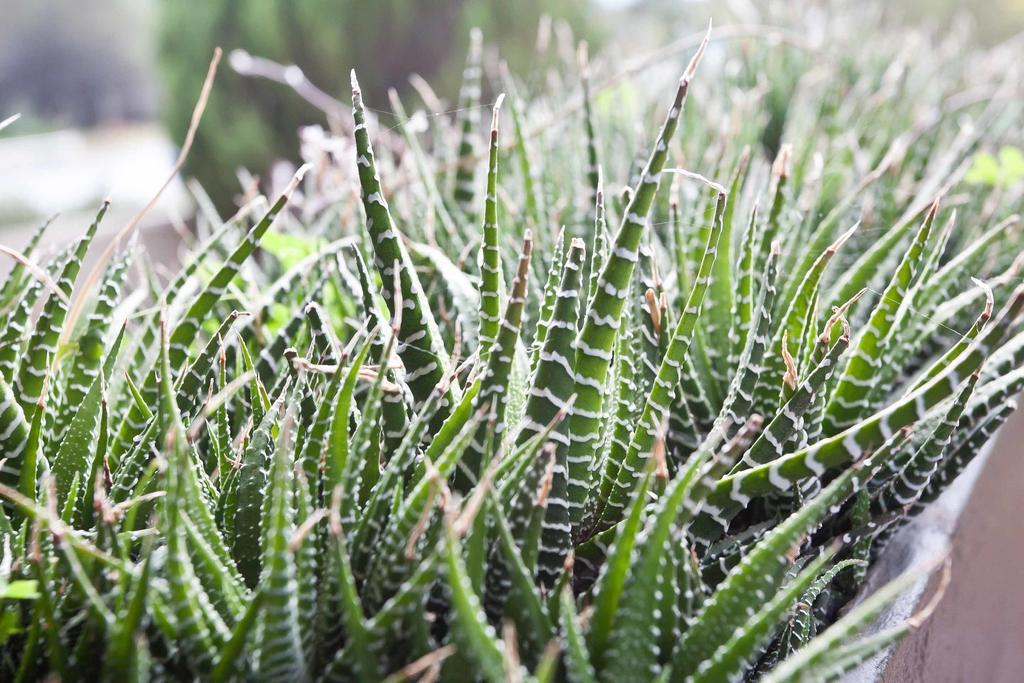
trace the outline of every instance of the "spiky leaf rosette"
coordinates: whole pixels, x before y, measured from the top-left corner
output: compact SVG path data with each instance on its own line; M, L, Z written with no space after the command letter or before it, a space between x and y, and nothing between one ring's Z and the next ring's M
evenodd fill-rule
M845 18L819 27L843 60L814 62L793 45L720 43L697 76L707 37L686 65L665 54L637 75L565 50L545 57L545 75L500 73L511 125L502 140L496 101L488 149L476 144L480 96L494 85L481 35L474 33L458 115L428 118L391 97L398 126L378 125L353 78L353 116L306 150L312 164L271 201L251 193L236 217L210 229L166 281L131 241L92 278L78 278L96 228L49 254L35 236L0 291L0 680L283 680L623 681L822 680L839 675L919 625L922 616L863 636L881 605L907 586L907 577L851 604L890 537L948 486L1011 414L1024 383L1024 300L1016 228L1021 186L973 168L975 150L1021 144L1010 108L1019 91L980 101L974 88L1013 72L1015 55L962 49L909 59L893 52L910 34Z

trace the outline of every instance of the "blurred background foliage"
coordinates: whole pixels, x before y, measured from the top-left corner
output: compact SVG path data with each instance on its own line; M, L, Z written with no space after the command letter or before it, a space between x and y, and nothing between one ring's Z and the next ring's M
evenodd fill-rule
M416 72L428 81L449 109L454 105L471 27L481 28L487 45L498 47L484 59L505 58L516 73L543 73L536 48L539 24L572 32L575 39L586 39L605 54L623 58L667 44L713 16L717 24L785 22L787 2L740 0L418 0L4 0L0 28L0 118L19 111L24 119L0 134L5 137L57 129L108 128L149 121L163 122L173 142L181 142L214 46L223 47L225 59L185 171L199 181L221 210L228 211L241 191L238 169L264 175L274 160L298 158L298 128L324 121L324 115L281 82L241 75L227 65L232 50L300 68L309 81L345 103L349 68L357 67L370 106L388 111L387 89L394 86L411 100L409 76ZM999 42L1024 29L1024 0L897 0L886 4L887 20L931 23L937 31L966 30L983 43ZM774 84L770 98L781 117L785 113L786 84ZM763 143L768 150L778 146L777 131L769 124ZM800 4L826 8L830 0Z
M315 86L345 102L350 68L357 68L370 106L387 109L387 88L409 89L408 77L415 72L428 81L447 102L454 103L471 26L480 27L489 44L495 44L513 69L524 68L534 52L538 23L543 13L572 26L577 37L597 38L586 0L517 0L505 3L488 0L311 0L284 3L278 0L205 0L201 2L161 2L159 49L161 70L167 97L163 115L174 139L182 138L214 46L221 46L227 54L236 49L287 65L295 64ZM197 140L190 154L188 172L194 174L219 206L230 205L230 197L240 189L235 170L243 167L257 173L275 159L298 157L298 127L323 120L323 114L301 99L286 85L250 78L224 68L218 79Z

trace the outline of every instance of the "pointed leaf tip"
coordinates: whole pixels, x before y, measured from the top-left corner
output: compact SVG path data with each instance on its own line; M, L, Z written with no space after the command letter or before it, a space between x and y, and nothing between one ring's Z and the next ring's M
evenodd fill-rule
M857 231L861 224L861 220L857 220L850 229L840 235L826 250L830 256L835 254L850 238Z
M492 113L492 122L491 126L492 132L497 132L500 113L500 109L505 98L505 93L499 93L493 106Z
M695 74L698 66L703 57L710 40L712 29L712 21L709 19L708 29L697 50L691 59L685 71L683 76L680 80L680 87L687 87Z
M974 285L982 289L986 302L982 315L983 319L987 321L991 316L993 310L994 300L992 288L985 282L975 277L971 277L971 280Z
M297 170L283 191L282 196L288 199L302 180L305 174L309 171L312 166L310 163L305 163Z

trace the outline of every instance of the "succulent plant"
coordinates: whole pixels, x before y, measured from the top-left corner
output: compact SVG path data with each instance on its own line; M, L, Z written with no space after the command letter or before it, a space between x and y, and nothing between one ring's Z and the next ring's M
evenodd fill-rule
M996 74L1005 53L941 54L943 68L893 56L865 48L816 65L799 52L775 73L757 68L783 47L753 42L739 55L717 43L686 43L690 59L672 93L659 88L671 56L648 68L650 92L627 84L616 64L563 63L538 83L481 67L475 38L463 97L473 108L481 85L504 92L512 132L499 135L503 97L495 96L488 150L473 144L475 115L409 117L394 96L392 126L365 106L353 72L352 134L306 141L310 161L272 202L255 196L227 221L206 210L185 264L166 281L132 241L82 279L79 272L106 207L82 238L47 259L38 232L0 290L0 498L0 670L5 681L56 675L65 680L539 680L823 680L839 676L919 624L919 618L864 636L878 611L916 577L910 573L858 600L866 568L891 536L951 482L1011 413L1024 381L1024 288L1017 286L1015 190L960 182L977 149L1008 143L1008 104L954 99L979 73ZM781 112L762 112L774 80L798 84ZM783 125L776 158L764 157L767 125ZM621 193L606 187L610 177L633 178ZM979 125L960 125L950 111L973 115Z

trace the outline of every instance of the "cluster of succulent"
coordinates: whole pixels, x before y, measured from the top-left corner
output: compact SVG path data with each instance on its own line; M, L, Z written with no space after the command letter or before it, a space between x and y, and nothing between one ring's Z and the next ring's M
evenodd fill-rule
M202 201L197 236L181 268L168 276L132 242L79 276L105 207L83 237L46 259L38 231L0 290L0 680L153 680L818 681L839 676L916 627L921 617L864 634L879 611L917 577L909 573L868 596L857 596L871 562L892 534L943 491L1007 418L1024 383L1024 288L1015 287L1019 185L964 182L977 151L1013 141L1012 52L964 52L958 42L915 55L913 33L869 32L822 49L725 28L719 40L684 40L644 62L588 64L583 50L541 75L516 80L474 39L455 116L422 81L415 84L424 106L409 117L395 94L388 113L365 107L353 72L351 118L302 136L306 164L272 203L250 188L237 214L224 220ZM683 52L692 57L672 93L661 86ZM493 109L489 140L480 133L485 108Z

